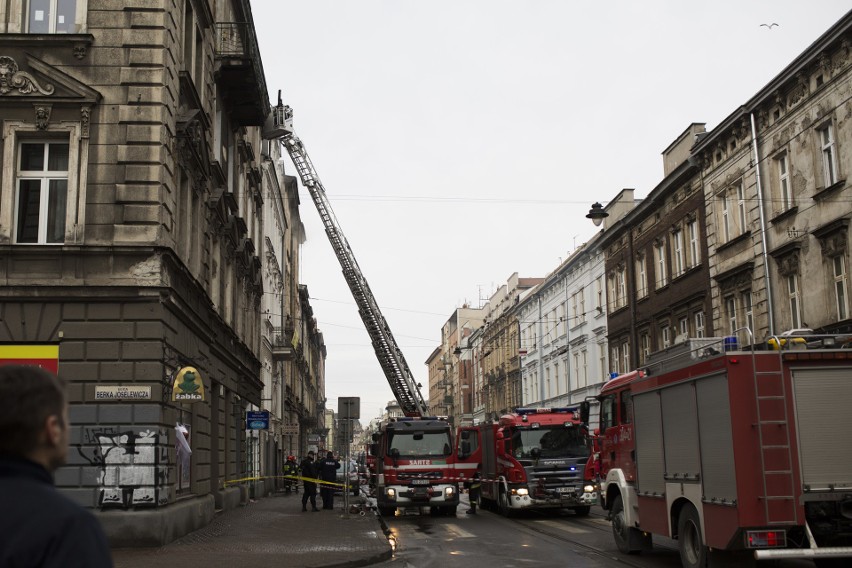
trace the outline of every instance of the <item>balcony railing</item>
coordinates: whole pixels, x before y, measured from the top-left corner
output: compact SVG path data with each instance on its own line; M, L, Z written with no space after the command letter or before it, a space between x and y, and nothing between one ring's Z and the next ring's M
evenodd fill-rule
M216 22L215 56L219 64L217 71L222 79L221 84L228 92L229 98L237 113L237 119L242 125L261 126L270 110L267 88L255 30L253 24L242 22Z
M280 360L293 360L295 353L295 348L292 343L293 337L293 328L273 328L272 337L272 347L273 357Z

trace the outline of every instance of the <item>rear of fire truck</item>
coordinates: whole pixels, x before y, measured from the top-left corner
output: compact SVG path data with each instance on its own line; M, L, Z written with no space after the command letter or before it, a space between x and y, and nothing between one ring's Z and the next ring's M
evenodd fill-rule
M497 423L462 428L459 433L460 447L459 461L463 463L478 462L481 476L481 498L483 505L495 507L502 515L509 516L518 511L569 508L579 515L587 515L598 497L595 488L584 480L584 469L590 453L590 441L586 421L588 417L588 404L584 403L581 408L522 408L501 417Z
M455 478L452 433L449 423L444 419L433 417L394 418L382 426L374 438L371 453L376 457L376 495L379 512L383 515L393 515L398 507L429 507L431 512L454 515L459 503L459 488Z
M620 551L633 554L651 549L651 534L677 539L683 568L701 568L724 553L762 559L811 558L820 567L848 566L852 555L852 458L845 435L852 405L852 351L836 338L814 336L802 341L774 339L744 351L720 338L695 339L650 356L644 368L610 380L601 390L601 423L597 463L601 476L601 505L609 511L615 541Z

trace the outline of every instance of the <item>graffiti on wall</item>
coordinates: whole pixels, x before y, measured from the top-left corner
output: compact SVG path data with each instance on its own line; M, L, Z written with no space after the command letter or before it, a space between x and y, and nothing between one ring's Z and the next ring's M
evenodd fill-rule
M92 455L86 455L81 448L77 449L91 464L100 468L99 484L100 488L99 505L104 508L111 507L123 508L145 506L156 506L167 504L169 496L168 481L168 456L167 445L157 443L161 436L163 440L167 439L166 431L144 430L137 432L130 430L120 430L116 428L93 427L84 429L83 434L87 447L94 449Z

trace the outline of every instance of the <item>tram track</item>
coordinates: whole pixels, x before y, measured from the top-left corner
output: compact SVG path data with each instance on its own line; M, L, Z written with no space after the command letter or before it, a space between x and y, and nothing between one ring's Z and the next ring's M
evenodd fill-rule
M593 515L585 518L572 518L561 516L530 518L516 518L512 520L530 532L552 538L570 545L574 552L604 559L609 563L616 563L621 566L633 568L647 568L658 565L659 558L651 561L647 558L648 554L643 555L644 559L640 556L627 555L611 549L606 549L589 543L588 532L592 531L600 535L607 535L611 537L611 527L603 515ZM672 561L674 566L679 566L678 547L665 543L661 543L654 541L654 551L672 553ZM575 533L553 525L562 524L584 531Z

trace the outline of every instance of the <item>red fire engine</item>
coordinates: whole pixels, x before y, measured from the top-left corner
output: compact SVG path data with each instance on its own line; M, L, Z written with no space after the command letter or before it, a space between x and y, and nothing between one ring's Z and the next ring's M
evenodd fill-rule
M374 442L370 452L375 457L377 506L381 515L393 515L397 507L430 507L431 512L455 515L459 501L459 489L455 471L455 457L452 450L452 430L446 419L435 417L410 417L392 419L380 427L379 432L373 435Z
M596 446L597 463L591 463L601 474L601 505L610 512L615 542L622 553L636 553L650 548L652 533L678 539L682 565L686 568L706 566L711 550L748 551L756 558L812 558L821 566L847 566L852 553L852 451L845 436L852 406L852 349L841 349L837 337L813 336L793 341L773 337L762 350L740 350L733 341L714 339L689 340L650 357L644 369L613 378L600 392L601 424Z
M590 454L589 432L587 427L589 404L585 403L579 408L522 408L501 417L498 422L460 428L458 433L459 461L457 468L462 476L469 477L478 468L480 472L481 484L480 498L484 505L492 506L507 517L520 510L567 508L573 509L578 515L587 515L597 498L595 488L584 479L584 469Z

